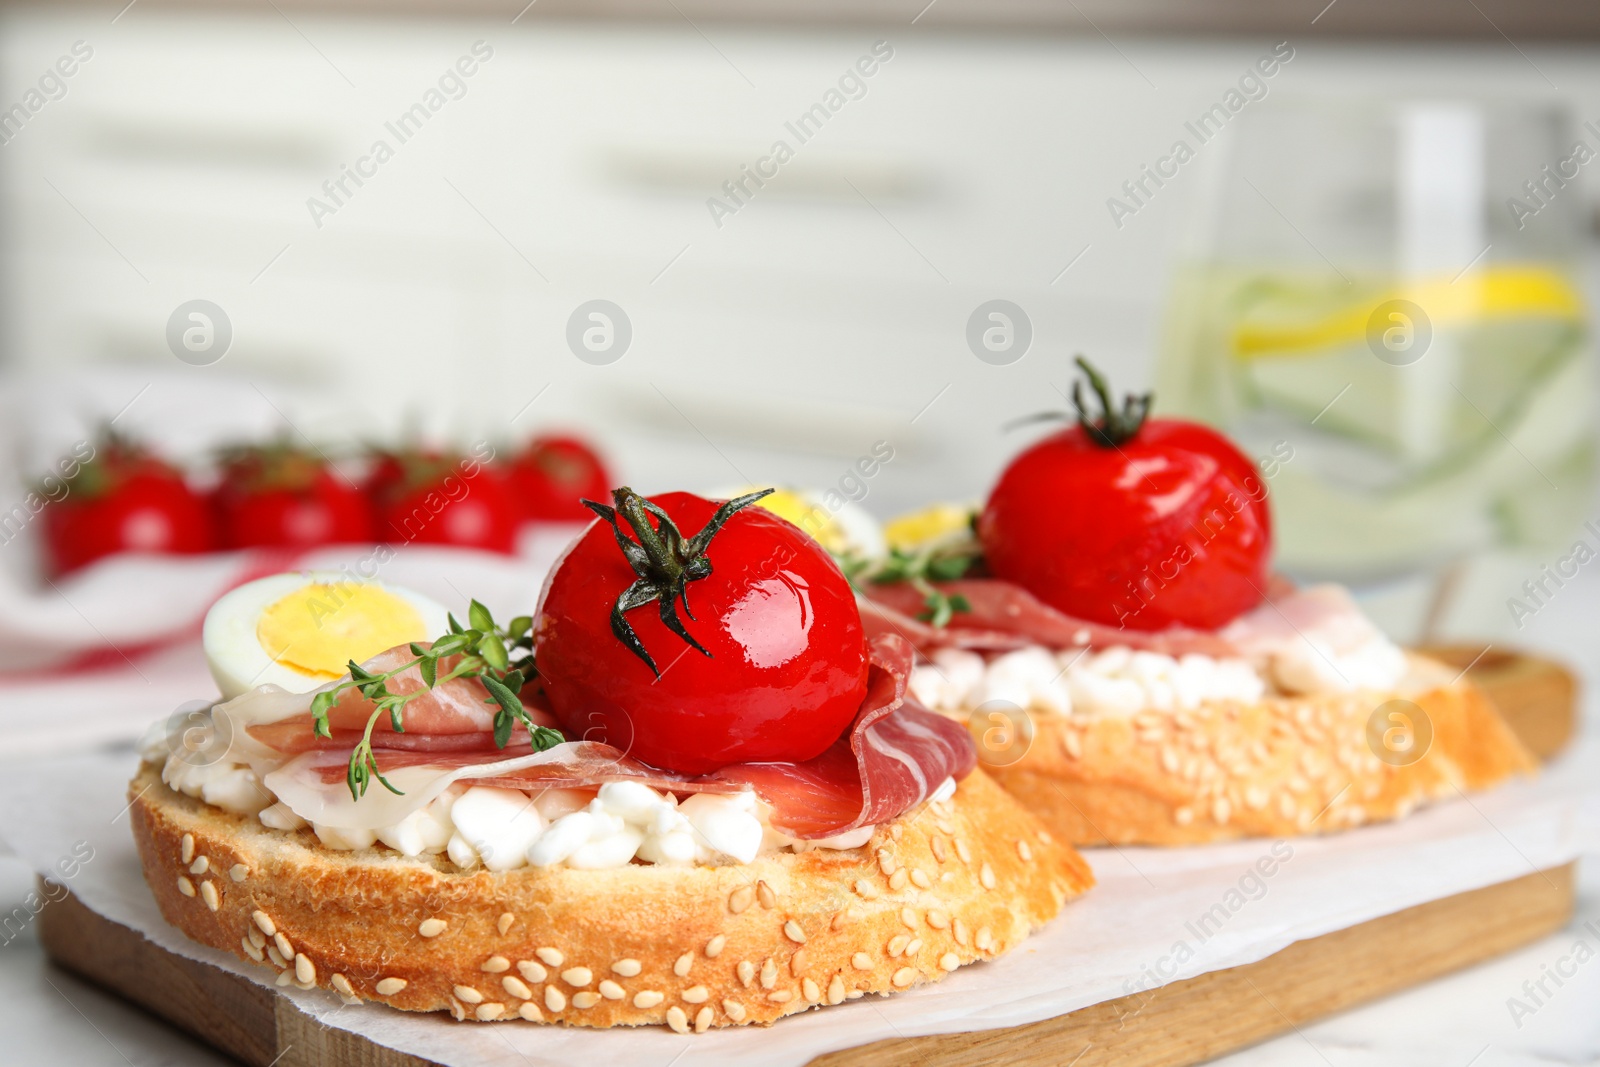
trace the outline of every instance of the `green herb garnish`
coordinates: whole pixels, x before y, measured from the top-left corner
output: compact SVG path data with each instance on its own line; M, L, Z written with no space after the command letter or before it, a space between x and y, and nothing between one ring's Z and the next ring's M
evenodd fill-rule
M982 550L970 528L959 535L939 539L913 550L891 548L886 556L879 558L850 557L839 561L847 578L859 589L863 583L883 584L907 581L923 596L924 610L916 617L937 628L946 627L955 612L971 611L970 604L964 596L946 594L930 583L961 578L982 563Z
M315 695L311 707L316 735L331 738L328 714L343 692L356 688L375 705L360 742L350 755L346 781L353 797L359 801L374 777L393 794L403 795L379 770L371 744L372 731L381 717L387 714L394 732L404 732L403 714L406 704L444 682L463 677L479 679L490 695L485 703L495 705L494 738L497 749L506 747L518 722L527 730L534 751L544 751L566 740L559 731L534 724L517 694L536 673L532 652L531 617L520 615L503 628L496 624L487 608L473 599L469 609L469 627L462 627L452 615L448 616L449 632L426 648L414 642L408 647L415 658L383 674L370 673L353 661L348 664L350 679ZM390 692L387 682L415 666L426 687L404 693ZM454 655L460 658L440 672L440 661Z

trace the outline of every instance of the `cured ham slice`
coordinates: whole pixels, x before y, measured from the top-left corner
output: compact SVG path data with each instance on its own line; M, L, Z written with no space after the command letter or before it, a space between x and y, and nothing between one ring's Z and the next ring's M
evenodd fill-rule
M1178 628L1153 633L1109 626L1070 616L1045 603L1019 585L998 578L967 578L931 584L945 595L964 597L970 610L956 612L947 626L936 628L915 617L924 610L923 593L906 581L870 586L869 598L862 598L862 617L869 634L898 633L926 654L942 646L997 651L1036 645L1059 649L1088 646L1103 647L1120 646L1178 656L1189 653L1217 656L1237 655L1237 647L1222 634Z
M374 781L359 802L351 797L346 782L347 759L372 707L358 694L342 699L330 715L334 738L315 738L309 712L310 694L290 694L268 686L219 707L215 715L246 741L233 752L262 773L264 784L301 818L320 825L345 829L374 829L398 823L458 782L528 790L593 787L624 779L681 795L752 790L769 806L772 827L798 839L824 838L893 819L927 799L947 778L963 778L976 765L976 752L964 727L906 700L906 686L915 653L907 640L889 633L870 640L867 694L850 729L822 755L802 763L737 764L700 777L686 776L648 766L609 745L588 741L570 742L536 753L525 743L497 750L492 740L492 712L479 683L456 680L413 700L406 708L405 733L374 729L372 745L379 768L401 796ZM378 657L365 666L376 673L401 663L404 649Z
M373 728L373 747L432 752L498 752L493 743L493 720L496 709L481 682L472 678L458 678L439 683L431 692L406 704L403 716L404 732L395 732L388 716L381 717ZM328 714L332 738L318 737L308 705L296 714L246 727L249 737L280 753L296 753L325 748L349 752L363 734L374 705L357 688L344 691ZM373 674L383 674L414 658L405 645L381 653L361 666ZM407 668L386 683L390 692L406 695L426 688L417 667ZM531 690L523 699L537 725L557 725ZM459 662L459 656L440 659L438 673L445 674Z

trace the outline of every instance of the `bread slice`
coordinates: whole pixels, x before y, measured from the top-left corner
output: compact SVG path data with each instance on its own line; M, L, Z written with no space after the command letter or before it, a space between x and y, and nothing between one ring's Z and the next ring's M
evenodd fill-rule
M878 830L862 849L778 853L745 865L716 867L528 868L499 873L458 871L440 857L406 858L389 850L333 851L322 847L310 830L283 833L177 793L162 784L157 767L146 763L130 785L132 824L147 879L166 919L196 941L277 967L280 984L328 987L350 1001L373 1000L410 1011L450 1010L457 1019L536 1021L598 1027L663 1023L680 1032L773 1020L814 1006L902 990L1011 949L1094 883L1087 863L977 770L962 781L950 801L926 804Z
M1538 765L1479 688L1449 667L1410 653L1408 678L1396 691L1270 697L1253 704L1220 701L1191 711L1142 713L1131 717L1082 718L1030 713L1035 737L1021 758L1003 768L984 764L989 773L1061 838L1078 845L1124 844L1183 845L1250 837L1318 834L1405 816L1418 805L1535 772ZM1407 701L1422 713L1400 704L1420 740L1423 726L1431 727L1431 742L1420 759L1384 746L1383 732L1400 723L1381 710L1391 700ZM982 722L971 723L983 755Z

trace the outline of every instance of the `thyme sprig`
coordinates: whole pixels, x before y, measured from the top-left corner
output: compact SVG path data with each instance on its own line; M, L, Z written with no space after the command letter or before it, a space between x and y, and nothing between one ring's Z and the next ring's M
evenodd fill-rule
M948 595L930 583L961 578L983 563L982 549L969 525L967 529L948 537L939 538L910 550L891 547L885 556L875 558L853 557L839 560L848 580L859 589L863 583L884 584L907 581L923 596L924 610L916 617L939 629L950 623L953 613L971 611L970 604L963 595Z
M353 798L359 801L373 778L395 795L404 794L381 774L372 747L372 733L378 721L386 714L395 733L404 733L404 710L408 703L444 682L463 677L478 678L489 694L485 703L497 706L493 724L495 747L504 749L519 722L527 731L534 751L544 751L565 740L559 731L533 723L518 693L537 674L532 653L531 616L518 616L501 628L484 605L473 599L465 628L451 615L447 616L449 632L427 647L411 642L409 650L415 658L383 673L371 673L352 660L348 665L350 678L314 696L311 707L316 735L331 738L329 713L343 693L356 688L375 705L359 742L350 754L346 780ZM387 687L391 679L416 667L425 687L397 694ZM440 661L453 656L460 656L441 673Z

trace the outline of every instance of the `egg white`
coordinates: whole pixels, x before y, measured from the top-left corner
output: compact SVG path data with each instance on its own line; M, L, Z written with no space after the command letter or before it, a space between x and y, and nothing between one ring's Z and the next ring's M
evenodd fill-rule
M279 600L306 585L350 583L349 575L330 571L310 571L278 574L241 585L218 599L208 612L203 623L202 642L208 665L225 701L261 685L272 684L292 692L310 692L325 682L275 660L261 644L256 631L262 614ZM420 616L426 633L417 636L419 641L432 640L448 631L447 609L430 598L402 587L374 581L369 583L407 603Z

